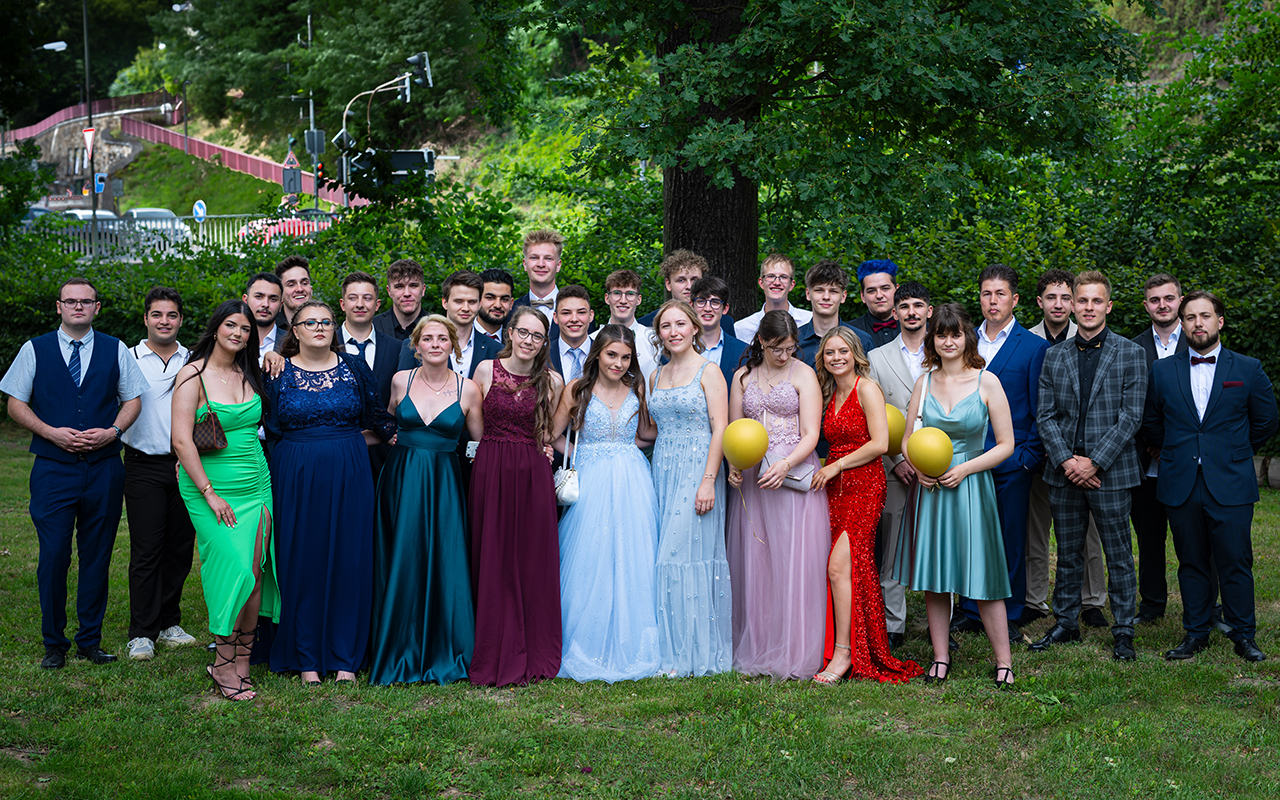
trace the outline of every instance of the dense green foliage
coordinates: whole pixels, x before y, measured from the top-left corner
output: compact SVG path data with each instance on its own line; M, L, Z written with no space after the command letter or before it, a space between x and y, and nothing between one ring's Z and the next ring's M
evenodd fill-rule
M29 141L19 143L13 152L0 157L0 237L8 240L25 215L29 206L44 193L44 189L53 179L52 169L38 161L40 154L39 148Z

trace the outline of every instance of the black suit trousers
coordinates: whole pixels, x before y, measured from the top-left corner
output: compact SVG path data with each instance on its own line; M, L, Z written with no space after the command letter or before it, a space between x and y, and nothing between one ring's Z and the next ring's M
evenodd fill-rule
M155 641L160 631L181 623L181 597L185 581L192 567L195 532L187 510L179 492L175 468L177 458L171 455L152 456L127 448L123 459L125 468L124 499L129 524L130 552L129 572L130 608L129 639L144 637Z
M1251 530L1254 508L1253 504L1226 506L1217 503L1208 490L1202 473L1198 473L1190 495L1184 504L1168 508L1171 532L1179 562L1178 579L1184 607L1183 624L1187 633L1200 638L1208 637L1211 627L1211 613L1215 598L1214 573L1215 566L1222 601L1224 622L1233 629L1232 639L1254 638L1256 628Z
M1156 497L1157 478L1144 476L1141 483L1131 489L1132 503L1130 515L1136 538L1138 554L1138 584L1140 599L1138 611L1140 615L1159 616L1165 613L1167 602L1167 592L1165 546L1168 518L1165 507Z

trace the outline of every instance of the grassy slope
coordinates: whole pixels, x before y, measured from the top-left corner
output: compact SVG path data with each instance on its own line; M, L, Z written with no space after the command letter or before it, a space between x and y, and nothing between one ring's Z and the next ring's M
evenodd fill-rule
M183 154L180 150L163 145L148 144L145 151L118 176L124 179L125 196L121 198L121 211L137 207L161 207L171 209L181 216L190 215L195 200L204 199L210 215L254 213L266 201L277 204L281 196L280 186Z
M302 688L296 679L254 671L261 695L255 703L233 704L213 698L201 669L209 657L199 648L160 652L155 661L98 667L76 660L56 674L41 671L35 537L26 512L28 456L24 436L0 427L0 723L0 797L329 797L356 798L462 796L1016 798L1274 798L1280 785L1280 658L1253 666L1236 658L1223 638L1190 663L1167 664L1157 654L1180 639L1171 548L1172 616L1138 632L1139 662L1127 666L1110 660L1108 635L1087 630L1085 643L1040 656L1017 650L1018 692L998 693L989 686L989 650L976 637L965 635L953 678L944 688L850 683L832 690L801 682L773 683L732 674L708 679L579 685L562 679L516 690L426 686ZM1260 643L1279 657L1280 578L1273 566L1279 548L1280 492L1265 493L1255 533ZM104 645L122 656L126 636L128 537L123 525L116 546ZM197 570L187 584L184 625L201 636L207 620ZM906 655L927 661L921 602L913 595Z

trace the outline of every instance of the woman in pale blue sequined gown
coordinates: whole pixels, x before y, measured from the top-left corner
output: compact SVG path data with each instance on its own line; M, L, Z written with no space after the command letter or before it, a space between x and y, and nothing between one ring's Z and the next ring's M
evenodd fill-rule
M727 387L719 369L705 369L710 364L699 355L698 328L692 307L674 299L663 305L654 320L654 328L668 361L654 373L648 408L658 428L652 463L653 481L657 497L659 524L657 596L662 673L672 677L699 676L728 671L732 668L731 612L732 598L725 546L725 478L720 472L723 432L727 422Z
M608 682L652 677L660 667L655 591L657 542L657 506L648 463L636 444L637 430L650 428L640 399L644 384L635 357L633 332L618 325L606 325L597 335L580 377L567 385L556 420L558 430L579 416L575 392L581 383L587 404L581 430L565 432L574 442L572 467L579 472L580 498L566 510L559 525L561 604L563 639L560 676L578 681L602 680Z

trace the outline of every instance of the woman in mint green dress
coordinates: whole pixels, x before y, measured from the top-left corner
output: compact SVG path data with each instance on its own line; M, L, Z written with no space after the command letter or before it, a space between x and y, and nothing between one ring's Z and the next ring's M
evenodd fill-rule
M1014 438L1008 402L998 379L984 371L985 362L978 352L976 332L962 306L950 303L936 310L925 339L924 374L918 379L909 405L902 452L908 454L907 442L914 431L928 426L940 429L950 437L954 455L948 471L934 479L913 464L918 476L914 535L905 530L896 557L895 578L914 590L924 591L934 660L925 680L944 681L950 672L949 645L950 592L975 599L995 655L997 686L1011 685L1014 679L1004 600L1011 595L991 469L1013 454ZM995 446L983 452L989 422L995 434Z
M257 362L258 339L251 309L240 301L227 301L216 309L199 342L191 349L188 361L176 378L172 404L172 446L180 461L179 488L195 528L210 629L215 636L217 659L206 670L221 695L231 701L251 700L256 696L249 678L249 661L259 614L279 621L279 600L271 542L272 520L272 493L269 473L257 433L262 415L262 382ZM194 424L213 411L228 439L226 448L199 452L192 438Z

